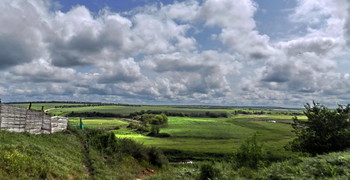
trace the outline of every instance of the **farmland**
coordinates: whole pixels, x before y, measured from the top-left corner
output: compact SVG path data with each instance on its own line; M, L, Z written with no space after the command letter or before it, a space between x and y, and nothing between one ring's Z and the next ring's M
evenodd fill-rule
M84 120L83 121L86 128L94 129L94 128L98 129L113 128L120 126L124 126L128 124L127 122L118 119L108 118L84 118ZM80 123L80 118L70 118L69 121L69 125L77 127Z
M66 116L73 112L81 117L69 117L71 126L72 125L77 127L81 118L86 128L106 129L112 131L118 138L130 138L147 146L152 146L160 148L168 154L171 160L196 159L206 159L219 158L231 153L240 146L243 140L255 134L269 151L274 151L285 152L284 147L291 139L293 135L291 125L293 111L286 109L275 111L270 108L261 109L257 108L227 107L222 108L218 107L192 106L158 106L136 105L129 106L115 105L75 107L70 103L68 107L58 104L62 107L56 108L50 108L47 112L53 115L60 115ZM140 112L147 113L162 113L174 113L179 116L169 116L169 122L167 127L162 127L159 132L169 134L171 137L163 138L147 136L147 133L141 133L126 127L131 123L122 118L118 118L118 114L132 119L131 114ZM191 115L198 116L212 115L216 113L226 113L228 117L209 118L211 117L187 117ZM99 113L117 117L83 117L84 113ZM305 117L299 116L300 120ZM77 106L82 106L82 104L78 104Z
M141 112L154 111L158 112L181 113L185 114L213 112L214 113L227 113L230 115L235 113L235 111L242 111L250 113L258 113L262 111L262 109L254 108L249 108L243 109L240 107L234 108L236 107L231 107L221 108L219 107L213 108L209 106L161 106L139 105L130 105L126 106L120 105L108 105L94 106L76 107L75 108L73 104L72 107L66 108L63 105L63 108L55 108L50 110L50 114L61 115L66 115L72 112L78 113L91 112L108 113L124 115L129 115L130 113ZM276 115L279 114L294 113L289 109L283 109L280 111L274 111L273 108L263 108L263 112ZM55 106L51 105L45 105L45 107L53 107L61 105L56 103ZM36 105L33 106L36 107ZM80 105L75 105L78 106Z
M291 137L291 127L285 124L267 122L250 120L239 118L193 118L171 117L169 120L169 127L161 129L161 132L169 133L172 136L168 138L160 138L150 137L127 130L126 134L124 129L114 131L117 137L131 138L144 143L146 145L160 147L164 149L173 149L187 151L206 153L231 153L234 149L240 145L241 141L255 133L258 133L260 140L266 142L266 146L273 148L281 148Z

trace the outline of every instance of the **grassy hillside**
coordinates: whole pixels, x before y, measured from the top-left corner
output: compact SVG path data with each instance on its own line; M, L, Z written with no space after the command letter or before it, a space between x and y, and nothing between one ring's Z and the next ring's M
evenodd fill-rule
M25 133L13 133L4 131L0 131L0 179L77 179L87 179L87 171L84 165L85 158L82 152L82 145L78 139L73 135L65 133L58 133L51 135L33 135Z
M81 131L72 130L48 135L36 135L25 133L16 133L4 131L0 131L0 179L29 179L60 179L64 180L71 179L80 179L127 180L134 179L140 176L144 176L167 165L167 160L163 154L158 149L146 147L140 144L130 140L120 139L115 138L114 134L103 131L93 131L89 130Z

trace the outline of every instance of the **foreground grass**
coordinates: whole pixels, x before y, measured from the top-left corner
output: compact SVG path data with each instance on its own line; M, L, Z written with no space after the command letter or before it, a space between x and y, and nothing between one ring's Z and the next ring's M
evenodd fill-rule
M343 152L340 152L321 155L314 157L296 157L285 161L273 163L270 165L260 167L257 171L246 167L243 167L236 169L232 166L233 163L228 161L220 162L200 162L192 164L174 164L173 167L154 176L147 178L147 180L164 180L162 179L173 180L181 179L188 180L193 180L200 179L203 169L200 168L205 164L210 166L215 172L213 179L227 180L236 179L257 179L261 180L280 179L287 180L300 179L304 180L315 179L349 179L350 173L350 151Z
M33 135L25 133L13 133L4 131L0 131L0 179L80 179L87 179L88 176L84 164L84 157L82 154L82 146L79 140L73 135L65 133L57 133L50 135Z
M74 179L128 180L137 178L140 176L147 176L150 170L159 170L166 166L167 161L165 156L158 149L147 147L128 139L116 139L113 133L110 133L112 138L108 138L108 132L101 130L79 130L71 129L69 131L47 135L36 135L25 133L17 133L4 131L0 131L0 179L29 179L57 179L59 180Z

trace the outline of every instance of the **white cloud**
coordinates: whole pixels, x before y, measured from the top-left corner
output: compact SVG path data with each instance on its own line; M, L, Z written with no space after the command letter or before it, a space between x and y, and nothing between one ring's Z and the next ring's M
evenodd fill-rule
M99 76L98 82L101 83L108 83L129 82L133 82L139 80L142 76L139 65L131 58L127 59L124 59L117 62L106 62L101 66L99 71L97 71L100 77Z
M320 56L325 56L340 47L341 43L339 39L334 38L330 37L325 37L321 36L319 37L314 37L310 38L304 37L284 42L280 42L275 45L278 49L280 49L284 51L288 57L293 56L299 56L305 53L314 53Z
M265 35L260 35L256 28L256 24L254 19L254 15L257 10L257 5L254 1L250 0L235 1L227 0L220 1L216 0L206 0L202 8L200 13L200 17L204 20L206 25L211 26L217 26L222 28L219 38L222 43L230 48L233 52L237 51L242 54L246 56L246 59L267 59L276 52L269 44L269 37Z
M346 42L350 42L350 27L349 2L345 0L326 0L314 1L300 0L289 18L296 28L305 34L291 34L288 39L270 41L270 37L259 32L256 26L255 17L259 7L253 0L234 1L230 0L187 0L166 5L156 4L137 8L128 12L118 13L103 8L100 12L93 12L80 4L65 12L55 10L55 1L21 0L16 1L4 0L0 3L0 23L4 25L0 30L0 95L6 95L12 99L44 98L107 100L111 99L120 101L139 102L221 103L266 104L303 103L310 99L317 98L327 101L346 99L350 99L349 83L349 74L337 73L337 56L348 51ZM43 98L40 94L47 94Z
M39 82L37 83L46 82L67 82L74 78L78 78L76 76L76 72L74 69L68 68L59 68L51 65L47 62L46 61L41 59L41 60L36 61L29 63L22 64L14 67L10 69L8 79L12 81L33 82Z
M42 56L45 51L45 43L42 41L47 37L41 32L45 32L48 28L47 19L46 17L50 15L47 10L48 4L44 1L26 1L22 0L16 1L10 1L6 0L0 2L0 12L1 10L0 23L2 24L2 28L0 28L0 69L4 69L16 65L27 62L29 62Z
M253 16L257 9L256 5L254 1L248 0L234 1L228 0L206 0L201 8L200 17L202 19L206 22L207 25L212 26L218 26L222 27L235 29L246 30L250 31L254 29L256 25Z
M201 7L197 1L193 0L187 0L189 1L177 2L173 3L175 4L168 5L161 8L161 13L162 15L170 18L171 19L173 19L185 22L190 22L198 20L199 16L199 12Z

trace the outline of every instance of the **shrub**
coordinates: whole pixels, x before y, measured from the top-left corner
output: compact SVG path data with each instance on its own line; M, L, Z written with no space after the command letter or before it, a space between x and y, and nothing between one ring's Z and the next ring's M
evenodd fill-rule
M88 133L88 140L90 145L91 145L101 152L110 162L121 161L125 157L131 156L141 162L143 161L148 162L153 165L158 167L162 167L168 165L168 161L166 157L163 152L155 148L151 147L147 147L142 144L138 143L131 139L126 139L116 138L114 133L111 132L107 133L102 131L94 130L90 130Z
M300 120L296 117L293 118L294 122L293 127L297 138L293 140L290 144L291 149L295 151L299 151L306 152L313 154L318 154L344 150L350 147L350 105L345 106L339 105L339 107L334 110L329 110L326 106L313 102L313 106L306 104L304 113L308 120Z
M221 177L221 173L220 170L214 167L210 164L203 164L200 168L199 180L206 180L219 179Z
M256 134L253 135L253 136L245 140L238 149L233 156L234 163L236 166L236 168L243 167L247 167L251 168L256 169L258 168L259 164L261 164L265 154L264 153L262 147L262 145L258 144L257 140L256 139Z
M150 147L152 148L149 148L149 154L148 152L149 158L149 160L152 165L154 165L158 167L162 167L168 164L168 161L166 157L163 153L163 152L158 149L154 147Z
M151 127L151 131L149 135L151 136L155 136L159 134L160 130L159 126L153 125Z

